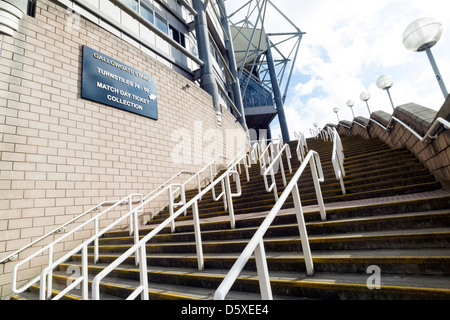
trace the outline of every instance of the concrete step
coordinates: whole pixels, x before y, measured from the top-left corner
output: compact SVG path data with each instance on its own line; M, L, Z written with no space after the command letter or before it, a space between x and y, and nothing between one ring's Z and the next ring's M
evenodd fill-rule
M337 273L317 272L312 276L307 276L303 271L286 271L278 272L269 270L270 274L272 290L275 295L281 299L285 296L290 298L331 299L375 299L450 299L450 280L434 275L385 274L381 272L379 289L370 289L367 284L376 286L377 282L371 283L370 278L371 274L365 272L351 273ZM171 286L184 287L185 297L199 288L211 290L210 298L226 275L227 269L205 270L201 272L191 268L180 268L150 267L147 274L149 279L149 289L159 283L170 288ZM245 269L238 278L231 290L252 294L259 294L259 285L256 273ZM120 281L122 276L128 281L132 279L137 279L139 272L137 268L131 265L122 265L114 271L114 277ZM99 264L90 268L89 272L94 275L103 270L105 265Z

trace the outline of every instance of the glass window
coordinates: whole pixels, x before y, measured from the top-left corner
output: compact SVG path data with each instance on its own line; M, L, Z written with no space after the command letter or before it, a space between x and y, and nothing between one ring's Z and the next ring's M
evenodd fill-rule
M171 25L169 25L169 34L172 38L172 39L178 43L180 43L180 32L175 28Z
M168 34L168 32L167 21L163 18L160 15L156 14L156 25L158 28L159 29L165 33Z
M186 48L186 36L181 32L176 29L176 28L169 24L169 34L171 38L185 48Z
M134 11L138 12L138 0L126 0L124 1L127 6L131 7Z
M153 11L145 5L141 4L141 16L151 23L153 24L154 22L154 18Z

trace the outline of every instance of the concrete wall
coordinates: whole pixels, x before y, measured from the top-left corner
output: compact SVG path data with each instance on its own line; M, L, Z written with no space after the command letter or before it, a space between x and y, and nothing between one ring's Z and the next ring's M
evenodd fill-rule
M396 121L390 122L392 116L382 111L373 112L370 119L356 119L351 123L339 123L338 128L339 134L343 136L348 135L360 135L366 138L377 137L393 148L407 148L424 164L442 185L446 189L450 189L450 130L445 130L442 125L432 134L438 136L434 139L429 139L422 141L402 125ZM397 107L392 115L406 124L420 136L424 137L430 127L438 117L445 118L448 122L450 118L450 96L438 112L422 106L411 103ZM393 125L387 130L381 126L387 127L391 123ZM362 123L363 126L357 125L356 122ZM374 121L379 122L382 126L378 125Z
M25 16L15 37L5 37L0 69L0 259L29 243L49 231L105 200L118 200L131 193L147 194L182 169L197 171L219 154L231 154L235 149L246 146L245 132L233 116L224 109L221 127L217 122L210 96L184 77L88 20L81 19L79 27L74 28L66 9L46 0L40 0L35 18ZM157 86L159 121L153 120L81 98L82 45L86 45L120 61L155 78ZM0 265L0 296L7 297L10 292L11 272L15 262ZM20 273L21 280L34 275L40 270L45 257L25 267ZM56 247L57 255L81 242L81 237L76 237ZM166 204L166 199L160 199L145 215L153 215ZM120 214L120 210L108 216L109 222ZM18 258L22 258L37 248L32 248ZM191 85L188 90L181 90L187 84ZM90 235L89 229L83 236Z

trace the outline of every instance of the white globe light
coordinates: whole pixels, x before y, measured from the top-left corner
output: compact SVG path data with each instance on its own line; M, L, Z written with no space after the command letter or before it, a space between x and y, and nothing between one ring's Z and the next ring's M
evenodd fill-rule
M362 92L360 95L360 99L363 101L367 101L369 100L371 95L369 94L371 93L366 92Z
M408 50L416 52L420 52L432 47L439 41L442 35L443 29L442 24L434 18L423 18L414 21L408 26L404 32L403 37L403 44Z
M346 104L347 104L348 107L352 108L354 106L354 102L352 100L348 100Z
M379 77L377 81L377 85L379 89L385 90L391 88L394 82L393 78L392 77L387 75L382 75L384 76Z
M337 107L333 108L333 111L336 113L340 112L339 111L339 109L340 108Z

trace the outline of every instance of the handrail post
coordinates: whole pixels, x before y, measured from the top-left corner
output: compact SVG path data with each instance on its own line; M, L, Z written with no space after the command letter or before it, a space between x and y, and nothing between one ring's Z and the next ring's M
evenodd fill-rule
M312 173L314 186L319 207L321 218L324 222L326 219L326 213L321 190L320 185L318 173L316 163L314 157L311 157L310 162L311 169ZM320 159L318 159L319 163L317 165L321 167L320 163Z
M235 223L234 210L232 200L231 190L229 174L225 178L226 196L228 204L228 208L230 219L231 228L234 229L235 229Z
M40 276L40 285L39 300L47 300L46 295L46 273L42 272Z
M99 239L97 236L94 241L94 262L95 264L98 263L99 257ZM99 222L98 217L95 217L94 222L94 229L95 235L97 235L99 231Z
M172 189L172 185L170 185L169 189L168 187L169 197L169 213L170 217L172 217L174 213L174 199ZM175 231L175 223L174 219L171 223L171 233L174 233Z
M52 294L52 286L53 270L51 270L48 272L47 279L47 292L46 299L50 299ZM53 254L54 248L55 247L51 246L49 248L49 253L48 265L51 265L53 262Z
M133 215L132 214L134 221L134 232L133 230L134 236L134 244L137 244L139 241L139 236L138 219L137 210L134 210ZM135 257L135 266L138 266L139 264L140 258L138 254L136 254Z
M88 294L88 283L89 285L88 276L88 249L87 244L83 247L82 252L82 275L83 279L82 294L82 298L83 300L87 300L89 299Z
M133 234L134 227L133 226L133 216L130 215L129 220L129 235L132 236ZM131 212L132 210L132 202L133 196L130 194L128 197L128 212Z
M200 224L199 219L198 203L196 200L193 204L193 212L194 230L196 245L197 256L198 266L198 270L201 271L204 269L204 263L203 252L201 236Z
M143 300L147 300L149 299L148 286L147 262L146 253L146 248L145 244L143 244L139 247L138 252L134 253L139 256L140 262L139 266L140 280L140 286L142 287L141 298Z
M306 226L304 218L303 211L300 198L299 189L296 183L292 191L292 195L294 203L297 220L301 241L302 249L304 256L306 266L307 274L311 276L314 272L314 268L313 265L311 252L307 233Z
M263 239L261 239L256 247L254 252L257 270L258 277L262 300L273 300L272 292L270 282L269 272L268 271L267 260L264 247Z

